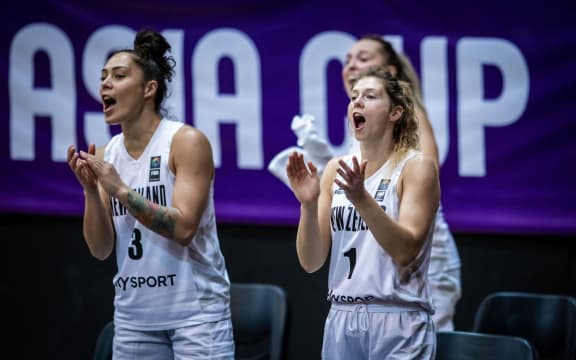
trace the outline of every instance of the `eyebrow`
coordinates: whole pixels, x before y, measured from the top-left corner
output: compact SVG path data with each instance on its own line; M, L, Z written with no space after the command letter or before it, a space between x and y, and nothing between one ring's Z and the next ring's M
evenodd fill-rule
M375 92L381 92L381 89L380 89L373 87L368 87L364 88L359 88L361 89L353 88L351 91L351 93L358 93Z
M374 54L374 51L365 49L362 49L360 50L354 54L350 53L350 52L346 54L346 58L349 58L353 56L370 55Z
M374 52L370 50L363 49L357 52L358 55L370 55L374 54Z
M111 70L113 71L114 70L128 68L128 66L122 65L117 65L119 66L115 66L110 69ZM101 71L104 72L104 71L108 71L108 69L104 68L102 68Z

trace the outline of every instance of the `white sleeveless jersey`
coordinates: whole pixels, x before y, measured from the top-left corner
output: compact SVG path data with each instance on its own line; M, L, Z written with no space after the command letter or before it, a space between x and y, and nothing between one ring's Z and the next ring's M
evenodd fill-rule
M183 246L152 231L137 221L117 199L110 198L114 226L116 234L116 248L117 272L113 280L115 291L115 322L124 327L140 331L170 329L229 318L229 280L223 256L220 250L215 219L212 182L207 206L203 214L195 236L188 246ZM125 149L123 133L114 136L106 147L104 159L114 165L123 181L131 188L147 199L162 206L171 207L175 177L168 164L172 139L183 123L163 119L139 159L132 158Z
M428 274L434 274L443 273L455 269L461 268L461 262L460 257L455 240L445 219L441 203L436 213L435 222L432 244L431 256ZM360 143L352 136L352 138L349 153L360 153Z
M376 304L385 305L391 309L415 309L433 312L429 298L429 289L426 281L431 249L433 223L420 252L412 263L400 272L389 255L378 243L340 187L333 183L332 188L331 222L332 244L328 284L329 288L328 300L333 303L350 304ZM410 150L398 163L395 168L390 169L389 161L365 181L365 187L393 221L399 221L399 200L396 187L401 173L407 161L420 152ZM344 161L351 166L353 156L361 158L360 152L343 157Z

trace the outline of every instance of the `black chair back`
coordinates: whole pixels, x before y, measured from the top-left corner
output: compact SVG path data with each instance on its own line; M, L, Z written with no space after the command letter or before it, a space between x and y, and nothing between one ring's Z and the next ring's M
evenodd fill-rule
M97 338L93 358L93 360L111 360L112 358L113 339L114 333L114 326L113 321L108 321L100 331Z
M239 283L232 283L231 290L231 307L236 357L237 360L252 360L263 359L278 360L282 359L284 354L287 317L287 297L285 292L281 287L271 284Z
M525 339L517 337L457 331L443 331L437 333L437 345L436 360L536 360L531 344Z
M472 331L484 333L517 336L527 339L537 351L538 357L542 360L552 359L557 360L576 360L576 299L562 295L541 294L518 292L496 292L486 297L479 306L476 312Z

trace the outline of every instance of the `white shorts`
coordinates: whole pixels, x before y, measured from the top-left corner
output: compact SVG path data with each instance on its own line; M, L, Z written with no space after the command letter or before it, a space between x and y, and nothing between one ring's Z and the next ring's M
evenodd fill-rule
M142 331L132 330L115 326L113 346L113 360L156 360L160 359L167 360L209 359L230 360L234 359L234 345L231 319L163 331Z
M407 359L418 360L435 360L436 342L435 328L430 314L422 310L391 309L387 307L378 305L340 305L332 304L325 323L322 351L322 360L347 360L354 359L377 360L403 360Z

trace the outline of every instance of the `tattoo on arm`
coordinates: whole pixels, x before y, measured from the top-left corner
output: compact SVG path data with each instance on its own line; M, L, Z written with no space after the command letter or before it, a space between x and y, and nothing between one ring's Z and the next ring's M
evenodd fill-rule
M173 238L174 232L174 221L170 209L159 205L147 200L142 196L133 190L130 190L127 195L128 209L140 222L152 230L161 235L169 238Z

